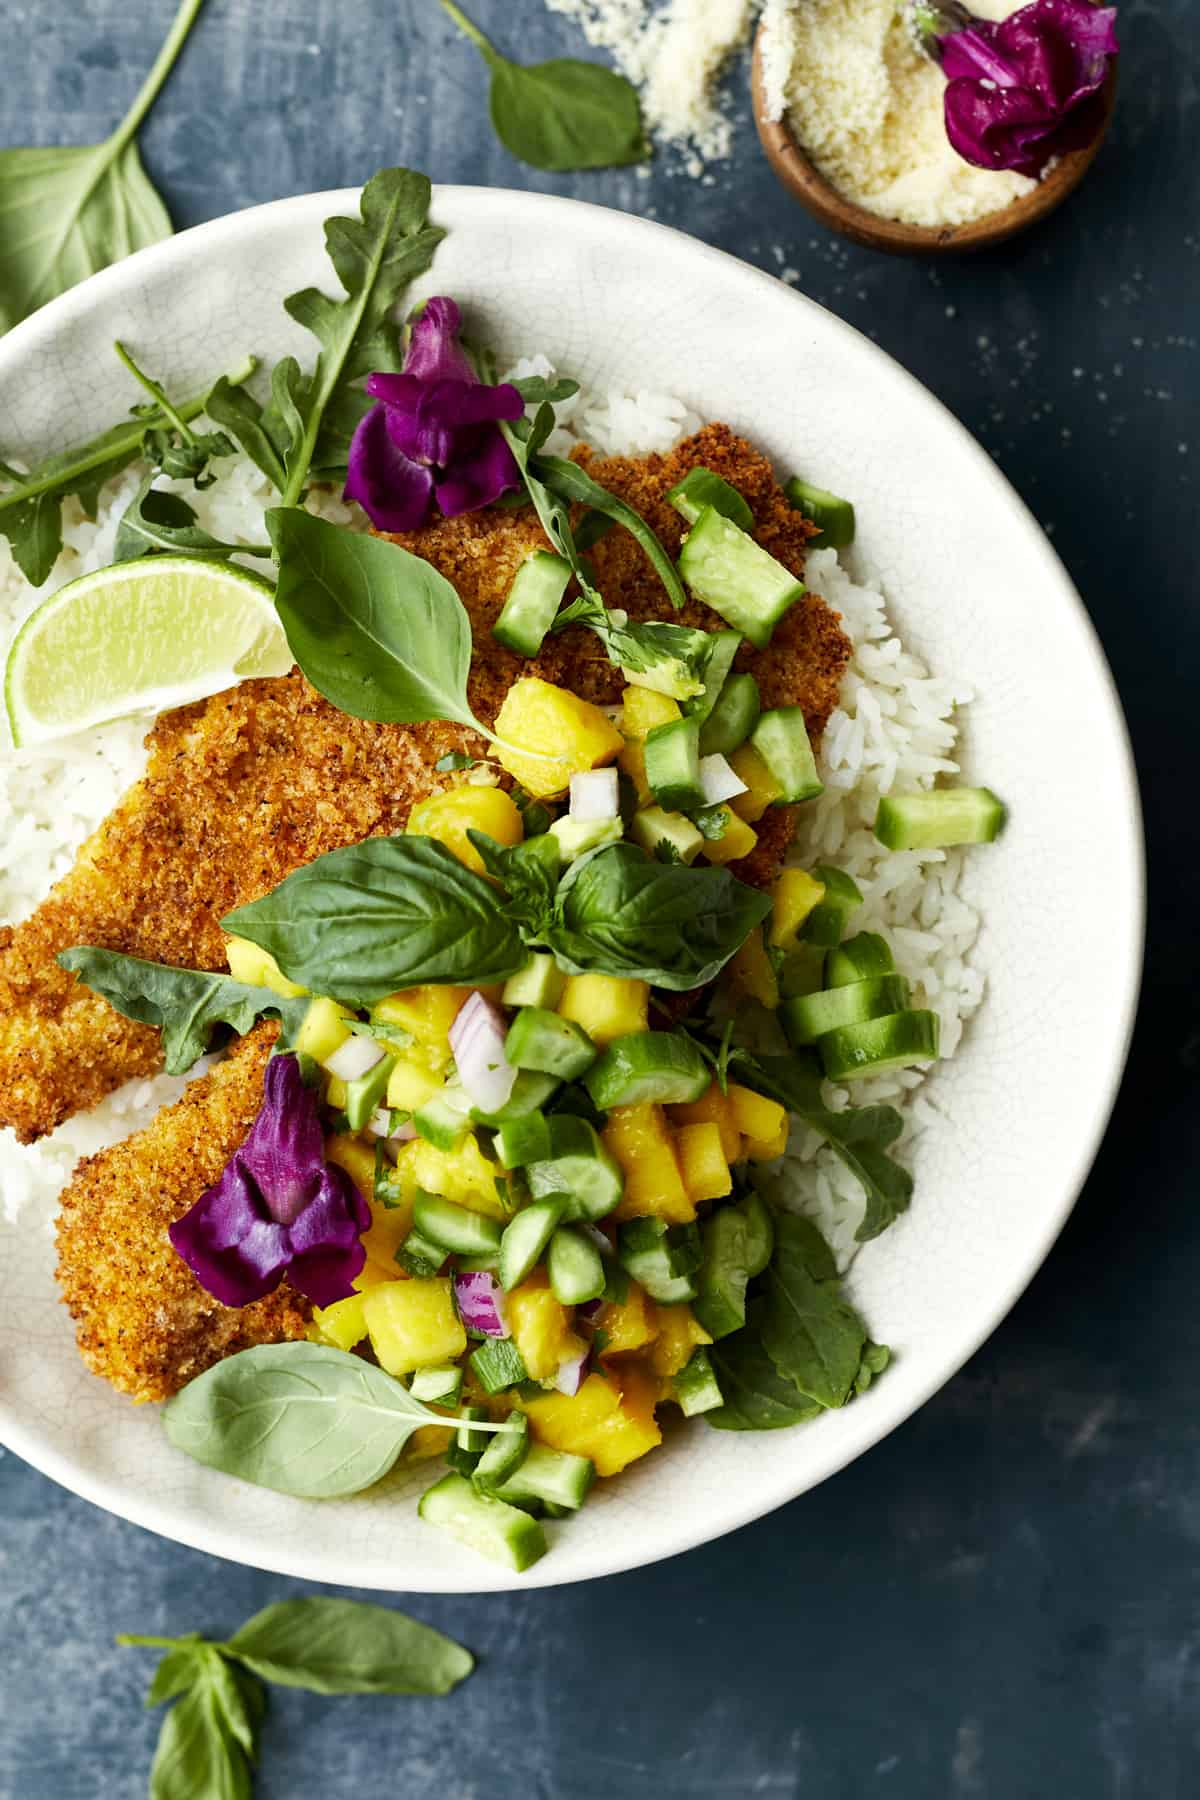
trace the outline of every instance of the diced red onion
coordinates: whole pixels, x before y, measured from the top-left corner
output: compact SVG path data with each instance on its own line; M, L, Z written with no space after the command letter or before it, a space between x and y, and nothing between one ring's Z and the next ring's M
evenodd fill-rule
M583 1383L590 1354L590 1350L585 1350L579 1355L566 1359L560 1364L554 1380L554 1387L561 1393L567 1396L573 1396L578 1393Z
M381 1046L371 1037L360 1035L352 1035L324 1060L323 1066L328 1073L347 1083L357 1080L375 1067L385 1054Z
M603 1298L598 1298L579 1305L576 1310L576 1318L578 1322L590 1323L595 1320L604 1304Z
M450 1029L449 1038L459 1076L470 1102L484 1112L495 1112L508 1103L518 1072L508 1061L505 1053L506 1025L502 1012L476 990L461 1007Z
M486 1270L458 1273L454 1278L454 1290L459 1312L465 1326L495 1338L507 1338L512 1334L506 1315L503 1291L494 1275Z
M620 816L618 774L616 768L605 768L573 774L570 779L569 816L575 820L585 822L616 819Z
M612 1242L600 1227L591 1221L580 1221L577 1227L595 1246L603 1256L611 1256L613 1252Z
M385 1140L385 1149L394 1161L401 1146L417 1136L415 1128L410 1122L401 1125L393 1132L391 1128L391 1109L380 1108L372 1115L366 1130L375 1138Z
M704 794L706 805L720 804L747 791L747 786L737 775L725 757L719 753L700 758L698 767L700 784Z

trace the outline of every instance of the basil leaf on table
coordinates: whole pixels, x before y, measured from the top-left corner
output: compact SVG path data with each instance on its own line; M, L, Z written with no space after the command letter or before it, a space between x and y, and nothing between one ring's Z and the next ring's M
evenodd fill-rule
M146 1708L153 1708L174 1698L188 1688L198 1676L203 1665L201 1651L204 1641L199 1633L191 1633L174 1641L173 1645L160 1660L145 1701Z
M87 277L139 249L172 234L171 221L140 160L135 135L167 77L198 14L203 0L184 0L156 60L124 119L108 139L98 145L0 149L0 333L7 331L32 312Z
M58 953L57 961L126 1017L161 1029L165 1069L168 1074L184 1074L208 1048L215 1025L225 1023L242 1035L262 1016L277 1015L283 1025L280 1043L287 1043L299 1028L310 1004L307 996L288 998L264 987L251 986L226 975L162 965L91 946L77 946Z
M771 897L736 880L724 869L660 863L632 844L616 843L581 858L571 866L558 889L554 917L543 938L563 966L573 973L599 973L642 979L671 991L686 991L710 983L771 909Z
M206 1663L196 1680L173 1705L163 1721L150 1775L149 1800L234 1800L249 1800L253 1790L252 1776L245 1752L230 1730L210 1664Z
M490 114L498 138L514 156L535 167L559 173L644 160L649 154L636 91L629 81L601 64L572 59L557 59L533 65L519 65L502 56L486 36L452 0L441 0L441 5L462 33L476 45L491 71Z
M235 910L221 921L223 929L266 948L290 979L318 993L369 1004L401 988L420 984L465 983L482 986L517 972L527 958L517 924L503 914L493 885L464 867L440 842L419 836L373 837L360 844L324 854L294 872L269 895Z
M197 515L194 508L179 495L153 488L154 476L149 476L143 483L120 518L113 553L113 563L159 553L181 553L196 558L226 559L235 554L271 555L271 546L230 544L222 542L196 523Z
M299 1499L343 1498L371 1486L389 1472L411 1435L424 1426L445 1427L453 1416L431 1411L384 1371L345 1351L301 1341L249 1348L223 1360L193 1380L163 1406L162 1417L168 1440L202 1464Z
M469 1652L436 1630L387 1607L332 1597L301 1597L267 1607L246 1623L223 1648L265 1681L324 1694L447 1694L471 1673L475 1661Z

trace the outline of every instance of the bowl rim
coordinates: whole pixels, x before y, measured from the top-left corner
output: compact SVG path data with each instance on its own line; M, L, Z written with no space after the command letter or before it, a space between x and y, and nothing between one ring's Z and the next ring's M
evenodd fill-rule
M916 1389L881 1411L864 1409L863 1425L834 1452L827 1450L814 1477L787 1482L787 1491L731 1497L718 1522L693 1510L677 1519L672 1539L645 1553L613 1533L606 1540L611 1552L589 1569L558 1573L559 1561L551 1555L521 1577L479 1559L479 1569L464 1566L463 1579L411 1580L365 1581L350 1549L337 1567L314 1567L311 1557L281 1541L277 1551L247 1555L238 1542L236 1520L197 1518L181 1526L171 1506L144 1489L131 1497L116 1480L81 1469L0 1407L0 1442L66 1489L113 1514L192 1549L285 1576L346 1586L374 1585L378 1591L479 1593L552 1586L629 1571L697 1548L764 1516L833 1476L904 1423L958 1372L1006 1317L1041 1266L1073 1210L1108 1126L1125 1068L1135 1021L1144 952L1146 894L1144 828L1131 741L1116 685L1094 625L1064 565L1029 508L970 432L930 390L878 345L826 308L737 257L671 226L592 203L560 196L463 184L436 184L433 205L448 197L469 207L525 209L542 223L569 215L588 214L593 230L661 246L731 270L749 287L821 316L821 329L853 340L855 354L874 360L925 409L935 409L941 429L955 439L959 455L976 466L1023 525L1031 527L1073 618L1077 636L1110 702L1110 727L1122 781L1112 801L1127 822L1130 853L1124 864L1124 938L1113 961L1122 974L1105 1077L1057 1203L1028 1235L1018 1272L945 1362L941 1362ZM351 188L286 197L204 222L100 272L18 325L0 343L0 371L55 335L57 328L137 285L144 272L188 258L200 243L216 255L232 255L241 241L293 214L308 227L315 217L356 209L361 189Z

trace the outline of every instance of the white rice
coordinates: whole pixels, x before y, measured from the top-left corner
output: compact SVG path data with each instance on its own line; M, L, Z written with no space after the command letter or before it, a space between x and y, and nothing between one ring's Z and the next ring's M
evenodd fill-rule
M917 1003L934 1008L941 1018L943 1056L953 1056L965 1022L982 998L982 979L970 963L980 918L959 896L960 852L886 853L870 831L879 794L932 784L936 776L957 773L955 708L971 699L968 690L933 675L896 637L877 587L854 583L831 550L810 557L808 585L840 613L855 647L839 705L829 721L820 758L827 791L807 812L796 848L797 861L832 861L852 875L866 896L854 928L885 931ZM145 767L145 719L125 721L45 751L0 754L0 921L23 919L70 866L79 847ZM180 1092L186 1077L132 1081L89 1113L77 1116L35 1147L19 1147L10 1132L0 1132L0 1196L10 1219L27 1203L40 1205L49 1229L58 1193L77 1160L141 1127ZM560 455L584 440L604 453L665 451L702 423L683 403L662 393L617 390L579 394L556 408L556 430L548 446ZM64 552L42 590L31 590L0 539L0 643L6 646L13 630L37 602L66 581L110 561L117 522L138 484L141 472L133 468L106 486L94 524L72 501L64 509ZM772 1184L784 1199L817 1217L843 1265L851 1258L865 1200L855 1179L815 1134L800 1127ZM226 460L217 484L201 492L183 486L203 525L227 541L263 542L263 511L274 491L248 460ZM900 1152L939 1116L926 1076L907 1071L855 1085L854 1104L888 1100L902 1106L905 1123ZM358 522L352 509L328 493L311 500L312 509L343 523ZM545 357L516 364L513 375L552 374ZM847 1089L829 1089L829 1103L838 1109L851 1102Z

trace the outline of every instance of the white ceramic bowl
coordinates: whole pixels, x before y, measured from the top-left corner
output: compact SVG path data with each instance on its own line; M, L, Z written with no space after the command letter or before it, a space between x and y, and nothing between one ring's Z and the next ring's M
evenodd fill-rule
M396 1590L465 1591L561 1583L627 1569L693 1547L766 1513L833 1474L904 1420L958 1369L1013 1305L1059 1233L1097 1150L1124 1062L1140 976L1144 870L1138 800L1126 733L1109 672L1079 597L1035 521L974 440L916 381L852 328L771 278L667 228L574 201L492 190L440 189L434 214L450 230L425 290L454 293L513 355L539 349L590 384L616 379L682 396L704 417L725 419L766 448L782 471L798 467L856 500L862 553L882 576L904 636L941 671L974 683L965 769L1007 797L1013 816L1000 848L970 860L972 895L987 915L980 953L989 993L959 1055L937 1075L937 1098L951 1122L920 1139L913 1210L857 1261L852 1288L876 1335L897 1353L885 1377L852 1406L789 1432L717 1434L698 1423L596 1495L528 1575L515 1578L417 1521L418 1474L347 1502L305 1505L199 1468L167 1445L153 1408L134 1408L82 1368L53 1281L53 1247L41 1226L0 1227L0 1425L5 1443L54 1479L112 1512L205 1551L308 1579ZM110 344L126 338L176 392L196 389L243 353L310 355L312 341L282 313L282 296L307 284L330 285L321 222L358 205L351 191L285 200L191 230L85 283L0 341L0 450L33 458L88 437L121 415L128 391Z

